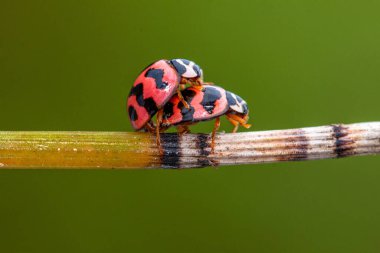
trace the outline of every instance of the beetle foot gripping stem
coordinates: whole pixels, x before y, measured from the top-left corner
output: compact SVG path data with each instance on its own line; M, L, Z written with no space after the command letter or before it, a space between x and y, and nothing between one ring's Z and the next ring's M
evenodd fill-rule
M220 127L220 118L218 118L220 117L216 118L213 130L211 136L211 153L214 153L215 143L215 139L216 133Z
M163 116L163 109L161 109L157 112L156 121L156 143L159 150L160 155L162 155L164 152L161 143L160 133L161 131L160 127L162 122Z
M177 127L177 131L180 136L184 135L185 134L190 133L190 130L188 126L184 125L178 125Z

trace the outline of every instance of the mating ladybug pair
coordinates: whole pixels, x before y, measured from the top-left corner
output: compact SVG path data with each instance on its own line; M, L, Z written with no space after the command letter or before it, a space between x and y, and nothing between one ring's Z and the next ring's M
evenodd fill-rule
M189 132L188 126L201 121L216 119L214 128L212 132L212 138L211 147L213 151L215 140L215 134L220 125L220 116L225 115L234 126L233 132L237 131L239 125L249 129L248 118L248 108L246 102L238 96L220 87L203 82L203 74L201 69L198 65L191 61L183 59L175 59L171 60L160 60L150 65L139 75L134 84L129 95L127 103L127 108L132 126L136 130L145 130L156 134L157 143L160 148L160 133L172 126L176 126L180 134ZM156 124L152 123L152 119L156 114Z

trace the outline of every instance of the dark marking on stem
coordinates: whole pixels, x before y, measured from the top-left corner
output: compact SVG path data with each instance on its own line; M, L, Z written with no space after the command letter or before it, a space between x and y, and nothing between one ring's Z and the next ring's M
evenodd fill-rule
M333 134L332 134L335 139L335 143L334 154L335 152L337 158L340 158L350 156L354 154L355 154L354 148L355 141L348 136L349 134L348 128L342 125L332 125Z
M308 159L308 154L309 142L307 137L305 131L301 129L298 129L294 131L294 136L291 136L284 139L284 141L286 144L284 148L285 154L286 155L282 155L277 159L280 161L303 161Z
M200 167L215 166L214 163L208 157L210 153L211 152L207 149L210 148L209 141L209 135L207 134L199 134L197 135L196 144L196 148L197 148L199 152L199 156L197 159L197 167Z
M182 154L181 155L180 140L180 136L177 134L161 134L161 146L163 150L163 155L162 153L161 159L162 167L164 168L173 169L180 168L180 158Z
M210 152L211 148L210 143L211 139L209 134L197 134L196 146L199 152L199 158L197 159L197 163L196 167L202 168L203 167L207 167L211 166L215 167L219 165L219 162L215 160L210 157L213 153Z
M209 135L205 134L198 134L197 137L196 146L199 150L200 155L203 156L207 156L211 153L205 149L210 147L210 146L208 142L209 138Z

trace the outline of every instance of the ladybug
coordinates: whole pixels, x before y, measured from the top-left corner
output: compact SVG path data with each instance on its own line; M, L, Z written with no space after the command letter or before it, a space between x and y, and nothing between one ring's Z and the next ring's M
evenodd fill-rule
M160 145L158 124L156 127L152 124L151 119L158 111L162 109L166 102L175 94L183 103L185 107L190 108L181 95L180 89L185 89L187 83L201 90L203 75L201 68L193 62L185 59L174 59L172 60L160 60L153 63L143 70L136 80L129 94L127 102L127 108L132 127L137 131L142 129L153 132L156 131L157 135L157 144Z
M185 100L191 107L186 108L180 98L175 94L165 105L163 111L161 127L161 132L173 125L177 127L179 133L181 134L190 132L188 126L201 121L216 119L213 131L211 137L212 137L211 148L214 149L215 141L215 135L220 126L220 116L225 115L230 122L234 125L232 132L235 133L240 125L246 128L250 128L251 124L247 124L249 117L249 112L247 104L241 97L220 87L213 85L203 85L203 89L199 90L194 87L190 87L182 91L182 95Z

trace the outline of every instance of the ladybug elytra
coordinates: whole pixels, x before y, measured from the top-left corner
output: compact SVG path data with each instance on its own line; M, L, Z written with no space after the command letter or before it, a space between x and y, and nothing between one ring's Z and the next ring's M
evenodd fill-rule
M179 89L185 89L186 85L189 84L193 86L201 87L203 82L202 70L198 65L191 61L184 59L175 59L171 60L160 60L155 62L142 71L136 80L129 94L127 104L127 109L132 126L136 130L144 129L147 131L154 131L154 127L158 133L159 124L155 127L151 121L152 117L161 109L162 109L166 102L175 94L182 100L185 106L188 107L187 103L183 99ZM157 142L159 145L159 136L157 136ZM158 116L156 120L160 120Z
M213 151L215 140L215 135L220 125L220 116L225 115L230 122L234 125L233 133L237 132L239 125L248 128L252 125L247 124L249 111L247 104L244 100L234 93L227 91L220 87L212 85L204 85L202 90L190 87L182 91L182 95L190 107L186 108L180 98L175 94L164 106L162 118L161 131L165 130L171 126L177 126L179 133L188 133L189 129L188 126L201 121L216 119L214 128L212 132L212 138L211 147Z

